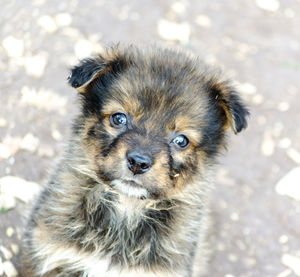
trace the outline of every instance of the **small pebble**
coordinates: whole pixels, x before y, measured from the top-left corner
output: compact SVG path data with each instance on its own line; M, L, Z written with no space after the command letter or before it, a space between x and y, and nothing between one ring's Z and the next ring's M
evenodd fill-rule
M296 150L292 148L290 148L287 150L287 154L289 158L290 158L296 163L300 165L300 153Z
M10 153L10 157L11 157L16 153L19 151L21 140L21 138L17 136L13 137L9 135L6 135L3 140L3 144L7 146L9 148L11 155Z
M10 157L11 156L11 152L8 146L2 143L0 143L0 159L6 159Z
M195 20L196 24L197 24L202 27L205 28L210 28L212 24L212 22L210 18L208 16L204 15L198 15Z
M11 244L10 247L12 251L15 255L18 255L19 251L19 246L16 244Z
M42 29L48 33L52 33L56 31L57 30L57 26L56 22L51 16L47 15L42 15L44 16L39 17L37 22L40 27L42 27Z
M40 186L36 183L27 181L19 177L9 175L4 177L0 178L0 189L1 193L7 196L10 196L15 197L24 202L27 203L32 200L35 195L40 191Z
M169 41L178 41L182 43L186 43L189 41L190 37L191 30L190 26L188 22L182 22L180 23L169 21L165 19L161 19L158 23L158 32L161 38L162 38Z
M7 120L3 118L0 118L0 127L4 127L7 126Z
M262 103L264 99L262 95L261 94L257 94L253 96L252 100L253 104L258 105L262 104Z
M16 202L15 198L11 195L3 193L1 193L0 196L0 209L9 210L15 208L16 204ZM1 185L0 187L0 193L1 191Z
M55 16L55 21L58 26L67 26L71 24L72 20L72 18L70 14L66 13L60 13Z
M300 258L298 257L293 256L289 254L284 254L281 258L281 263L289 268L294 271L294 273L298 276L300 276Z
M280 244L284 244L288 242L289 239L287 235L283 235L279 237L279 242Z
M232 221L238 221L239 219L239 214L235 212L231 214L230 217Z
M278 110L282 112L285 112L289 110L290 106L288 102L280 102L278 105Z
M13 256L13 255L8 249L3 246L0 246L0 250L3 254L4 255L5 259L10 260Z
M257 91L256 87L253 84L249 83L242 83L238 85L238 86L240 92L245 94L248 95L254 95Z
M256 0L256 5L260 8L267 11L271 12L275 12L279 9L280 5L280 2L277 0Z
M286 148L290 147L291 143L291 139L290 139L286 137L284 138L283 138L278 142L278 146L283 149L288 149Z
M186 5L184 3L180 2L175 2L174 5L173 3L171 7L172 11L173 11L178 14L180 14L184 13L186 9Z
M12 227L8 227L6 230L6 234L8 237L12 237L13 236L15 231L14 230Z
M277 277L288 277L292 272L292 270L288 269L285 270L276 276Z
M91 55L92 51L93 51L93 47L91 42L87 40L83 39L79 39L81 40L77 41L74 47L75 54L78 59L81 59Z
M268 157L269 156L273 155L275 148L275 143L270 132L268 131L267 130L264 134L261 145L261 151L263 155Z
M48 54L45 52L41 52L33 56L29 56L25 58L24 65L26 73L30 76L37 78L39 78L43 76L48 62Z
M21 142L20 148L23 150L25 150L32 153L36 151L39 145L39 139L36 137L31 133L27 133L24 137L22 141Z
M9 57L18 58L22 57L24 53L24 43L23 41L12 36L10 36L3 39L2 44L3 47L6 51Z
M5 261L3 264L3 270L7 277L16 277L18 274L13 264L9 261Z
M52 138L56 140L56 141L60 141L62 138L62 136L60 132L56 129L54 130L52 130L51 134Z
M237 256L233 254L229 254L228 256L228 260L233 263L236 263L238 261L238 257Z
M300 182L299 184L300 176L300 167L296 167L291 170L284 176L279 181L276 185L275 188L276 192L281 195L285 195L290 197L296 200L300 201Z

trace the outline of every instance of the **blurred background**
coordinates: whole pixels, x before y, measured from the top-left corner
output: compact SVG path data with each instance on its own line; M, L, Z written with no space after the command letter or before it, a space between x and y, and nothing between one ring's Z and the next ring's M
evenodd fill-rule
M214 0L72 0L68 1L54 0L1 0L0 5L0 256L0 276L17 276L19 265L20 240L23 221L33 197L45 182L49 172L62 152L70 134L69 126L77 112L76 91L68 86L66 82L70 67L82 58L101 51L107 46L117 42L136 43L154 43L181 48L199 55L205 62L222 68L226 76L232 78L249 106L251 113L248 130L236 136L230 135L231 142L225 157L220 157L220 165L216 173L216 189L213 194L213 208L216 224L216 251L211 263L210 277L288 277L300 276L300 123L300 0Z

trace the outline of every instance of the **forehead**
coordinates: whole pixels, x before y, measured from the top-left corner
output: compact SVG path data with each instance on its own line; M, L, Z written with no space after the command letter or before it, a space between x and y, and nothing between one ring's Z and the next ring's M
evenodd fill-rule
M201 126L205 119L205 115L209 106L208 94L204 92L201 81L202 77L190 60L185 60L181 61L175 58L170 59L154 56L146 57L137 58L116 77L110 88L110 92L103 107L103 113L110 113L114 111L123 110L130 114L137 120L141 120L154 119L160 123L179 124L188 128L192 127L196 128Z

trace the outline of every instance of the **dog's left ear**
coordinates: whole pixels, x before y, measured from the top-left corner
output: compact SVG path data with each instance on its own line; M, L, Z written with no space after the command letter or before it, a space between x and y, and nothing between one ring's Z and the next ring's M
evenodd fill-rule
M80 64L72 68L70 76L68 78L68 82L71 86L75 88L81 93L85 93L85 89L89 83L91 83L94 79L98 77L105 71L106 65L105 60L100 57L96 57L98 58L88 58L81 61Z
M214 82L216 81L210 83L210 90L213 96L219 107L223 109L226 119L225 128L231 128L234 132L236 134L240 132L247 127L247 117L249 116L249 112L242 100L234 88L227 82Z

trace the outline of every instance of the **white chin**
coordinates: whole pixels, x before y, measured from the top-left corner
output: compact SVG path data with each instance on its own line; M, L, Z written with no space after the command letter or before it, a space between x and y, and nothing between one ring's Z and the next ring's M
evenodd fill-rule
M144 188L136 187L127 183L120 180L115 180L111 182L111 184L112 186L124 194L130 197L139 198L148 198L149 194L147 190Z

